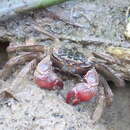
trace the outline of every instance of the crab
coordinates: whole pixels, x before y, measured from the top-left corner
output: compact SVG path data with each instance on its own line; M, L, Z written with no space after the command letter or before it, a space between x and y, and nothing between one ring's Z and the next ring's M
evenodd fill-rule
M13 53L17 54L21 54L10 59L9 60L5 65L2 70L0 76L1 78L5 79L11 74L12 70L15 66L19 64L23 64L28 61L30 61L34 59L37 59L37 66L34 73L34 79L36 84L41 88L50 89L48 90L62 89L64 85L62 79L58 77L55 70L57 70L62 73L62 72L71 74L80 78L81 82L77 83L72 90L69 91L66 96L66 103L74 105L76 105L82 102L89 101L95 97L97 96L98 97L98 101L97 106L92 117L93 120L97 121L101 117L104 107L111 104L113 100L113 94L111 89L107 81L111 81L118 87L124 87L125 85L124 79L117 73L111 68L110 69L109 65L116 64L120 64L120 61L117 59L108 54L101 54L94 52L92 53L94 57L89 57L87 58L80 52L75 48L69 49L68 48L59 46L60 45L60 41L57 37L56 39L52 36L56 46L50 49L47 48L43 45L29 45L13 46L9 46L7 49L8 54ZM96 59L100 58L100 60ZM40 31L42 30L37 29ZM45 51L48 50L50 51ZM20 53L23 52L25 53Z

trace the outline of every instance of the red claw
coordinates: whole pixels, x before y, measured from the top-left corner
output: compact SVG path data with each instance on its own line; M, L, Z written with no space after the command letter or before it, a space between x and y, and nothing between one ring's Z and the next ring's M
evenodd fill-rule
M62 89L63 87L63 83L61 79L57 77L57 76L54 72L50 71L44 74L39 77L36 77L35 80L36 84L41 88L42 88L51 89L49 90L54 89Z
M76 84L76 85L72 90L68 92L66 99L66 103L75 105L81 102L87 101L91 100L95 95L96 97L97 92L97 88L95 87L91 87L89 84L85 83L80 83Z
M91 100L94 96L96 96L98 90L97 87L99 83L99 77L95 69L94 68L90 70L89 70L84 77L84 79L85 83L80 83L76 84L76 86L69 92L68 93L66 98L66 102L74 105L78 104L78 103Z
M59 89L63 88L63 81L54 73L51 65L52 65L49 59L45 58L44 60L39 63L34 74L36 84L41 88L45 88L50 90Z

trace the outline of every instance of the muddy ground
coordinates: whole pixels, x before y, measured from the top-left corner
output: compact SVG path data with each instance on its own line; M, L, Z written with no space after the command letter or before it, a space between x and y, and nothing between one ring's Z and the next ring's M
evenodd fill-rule
M120 89L113 86L111 86L114 93L114 98L112 106L105 109L102 117L99 122L93 125L90 118L93 112L95 107L96 99L90 100L92 101L86 103L82 103L76 106L72 106L65 103L64 97L66 93L77 81L77 79L73 77L60 75L64 80L65 85L63 90L57 91L53 91L43 90L37 87L37 85L33 82L31 74L28 74L21 82L17 87L17 91L14 95L18 98L19 102L10 99L5 102L0 102L0 130L64 130L130 130L130 89L128 83L125 88ZM52 19L48 17L45 17L45 13L44 9L35 10L30 12L26 14L22 14L7 21L0 23L0 68L1 70L8 58L5 48L10 44L15 45L25 44L25 41L32 39L38 44L48 45L50 46L54 43L49 40L44 40L48 37L36 31L33 27L36 22L41 25L43 29L55 35L59 36L63 35L70 36L76 38L82 38L86 36L92 36L120 42L125 40L123 33L125 29L125 16L126 10L129 5L129 0L76 0L64 3L57 6L50 7L47 9L59 15L62 18L67 20L71 22L82 25L84 27L76 27L67 24L57 19ZM14 71L8 79L7 81L0 80L1 89L10 87L12 82L16 77L18 73L23 66L19 66ZM82 52L86 54L87 47L76 43L72 43L71 45L77 46ZM61 43L66 43L66 40Z

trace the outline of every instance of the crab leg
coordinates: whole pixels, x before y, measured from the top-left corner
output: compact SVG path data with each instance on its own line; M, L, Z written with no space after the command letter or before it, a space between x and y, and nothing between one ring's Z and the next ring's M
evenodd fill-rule
M15 93L21 90L22 88L21 89L20 84L24 82L24 80L27 76L27 74L36 68L37 61L35 60L37 59L33 59L33 60L28 63L28 64L24 66L17 76L12 83L10 89L14 91L12 92L16 92ZM23 88L23 85L22 86Z
M106 100L107 105L111 105L113 101L113 96L114 96L112 91L110 87L104 77L100 75L100 79L103 85L105 94Z
M119 60L115 58L108 54L104 53L98 53L100 52L96 53L98 52L92 52L93 55L97 58L103 59L104 60L108 62L106 63L113 64L121 64Z
M102 82L100 82L99 87L99 97L96 108L92 116L92 122L95 123L101 118L103 111L106 105L105 97L104 88Z
M11 46L7 47L7 52L9 53L16 52L20 52L24 51L29 52L45 52L45 46L41 45L32 45L28 46L22 45L24 46Z
M0 98L1 100L0 101L6 98L12 98L16 100L17 102L18 100L15 95L16 93L21 91L24 87L23 82L24 84L24 80L27 76L27 74L33 70L34 70L35 66L36 68L36 63L37 63L36 59L33 59L33 60L28 63L28 64L24 66L20 72L19 72L17 76L12 83L8 88L5 88L0 91ZM22 83L22 87L21 85Z
M101 73L103 75L109 80L113 81L113 83L114 83L116 87L125 87L125 81L124 80L119 77L121 76L116 75L114 71L115 70L113 70L106 65L104 64L98 64L100 63L96 64L95 66L97 70L97 72L98 70L100 74Z
M23 64L27 61L30 61L34 59L37 59L38 56L40 59L40 53L29 53L27 54L22 54L22 55L11 58L5 65L1 72L0 73L0 78L5 79L9 76L14 66L21 64Z

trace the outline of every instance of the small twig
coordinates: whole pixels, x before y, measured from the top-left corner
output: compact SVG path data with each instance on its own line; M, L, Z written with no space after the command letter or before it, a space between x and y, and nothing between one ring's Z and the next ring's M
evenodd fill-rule
M53 35L50 33L44 30L42 30L42 27L38 24L36 25L34 25L33 28L38 31L44 34L45 35L46 35L52 40L59 41L59 39L54 35Z
M12 98L17 101L19 100L13 95L15 94L13 94L7 90L1 90L0 93L0 102L1 102L7 99Z
M49 11L50 10L45 9L45 12L47 16L55 20L55 19L58 20L59 20L69 25L71 25L75 27L82 28L84 28L84 26L70 21L66 19L62 18L60 17L62 16L59 16L53 12Z
M42 27L38 24L34 26L34 30L35 29L40 32L44 34L45 35L47 35L50 39L54 41L54 43L50 48L46 49L46 53L48 54L52 53L53 48L56 47L60 46L61 41L59 39L57 36L53 35L50 33L44 30L42 30Z

